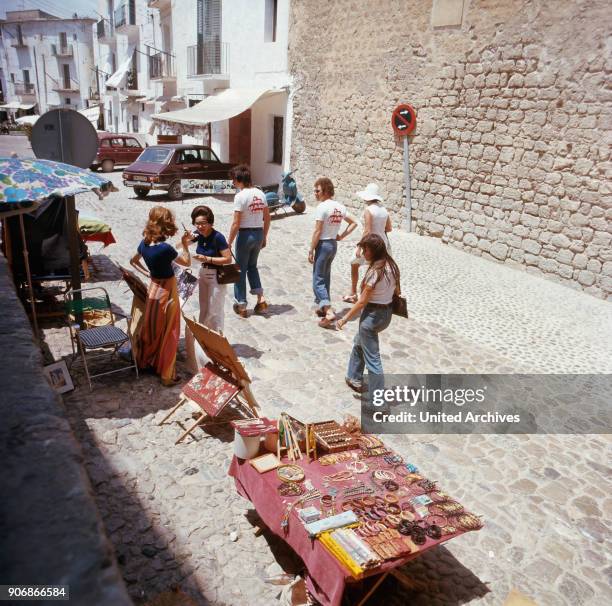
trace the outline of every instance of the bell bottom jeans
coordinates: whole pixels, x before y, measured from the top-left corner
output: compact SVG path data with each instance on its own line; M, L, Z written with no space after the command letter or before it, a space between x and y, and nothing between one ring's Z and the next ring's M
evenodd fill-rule
M370 387L374 384L382 383L383 368L380 355L378 334L388 327L392 318L392 311L391 306L382 308L366 305L361 315L358 332L355 336L347 370L347 378L357 383L363 383L364 369L367 368Z
M239 230L236 241L235 250L236 261L240 268L241 272L240 278L238 282L234 284L234 298L236 303L241 306L246 307L247 303L246 286L247 276L250 287L250 294L263 294L263 290L257 266L258 257L260 252L264 234L263 229L259 228L248 228Z
M316 303L320 309L331 304L330 293L331 266L337 250L337 240L320 240L316 247L313 268L313 289Z

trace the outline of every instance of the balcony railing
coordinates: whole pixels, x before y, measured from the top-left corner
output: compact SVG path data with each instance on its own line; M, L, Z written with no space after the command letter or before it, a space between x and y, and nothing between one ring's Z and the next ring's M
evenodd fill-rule
M88 98L91 100L98 100L100 99L100 95L99 90L95 87L90 87L89 89L89 93Z
M127 72L126 80L127 90L138 90L138 72L134 69L132 69Z
M70 82L70 83L63 82L52 87L52 90L56 92L67 93L76 93L81 91L77 83Z
M175 78L174 59L172 55L164 52L159 52L149 56L149 76L151 80L155 80L166 79L170 80Z
M33 83L20 83L14 85L16 95L35 95L34 85Z
M96 26L97 30L97 36L99 40L105 40L112 39L114 33L112 24L109 20L105 19L101 19L101 20L97 22Z
M24 37L17 37L17 39L11 42L11 46L15 48L24 48L28 46L23 38Z
M125 26L132 26L136 24L135 15L135 0L129 0L118 7L114 12L114 17L115 29L119 29Z
M200 45L187 46L188 77L201 76L229 75L229 43L223 43L217 40L209 40Z
M72 57L74 53L73 52L73 46L70 44L64 46L60 45L53 44L51 45L52 55L59 57Z

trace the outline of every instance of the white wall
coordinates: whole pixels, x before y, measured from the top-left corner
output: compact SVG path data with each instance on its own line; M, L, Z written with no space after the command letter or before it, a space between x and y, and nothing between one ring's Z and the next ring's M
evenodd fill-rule
M282 164L276 164L271 162L273 154L273 125L275 116L282 116L284 120L284 131L286 127L287 117L286 119L287 93L280 93L263 98L255 103L251 109L251 164L253 181L261 185L266 185L280 182L283 166Z

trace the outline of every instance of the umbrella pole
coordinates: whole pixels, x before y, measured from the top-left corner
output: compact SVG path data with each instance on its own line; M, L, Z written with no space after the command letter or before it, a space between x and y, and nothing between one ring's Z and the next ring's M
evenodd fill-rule
M19 221L22 240L24 261L29 290L33 324L35 337L38 338L39 334L33 285L31 275L29 263L29 254L27 249L24 225L22 214L19 214Z
M78 238L78 227L75 203L75 196L66 196L66 216L68 240L70 259L71 287L73 291L81 289L80 264ZM75 306L75 313L76 323L81 325L83 320L82 306L80 304L82 297L81 291L74 294L73 299Z

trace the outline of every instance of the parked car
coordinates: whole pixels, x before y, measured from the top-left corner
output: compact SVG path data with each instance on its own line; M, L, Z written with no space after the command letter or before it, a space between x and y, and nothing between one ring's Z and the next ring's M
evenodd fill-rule
M126 168L123 173L123 181L125 186L133 188L137 197L142 198L146 197L151 189L167 191L170 199L175 200L182 198L181 179L198 179L225 180L229 179L229 172L234 165L221 162L212 150L206 146L183 144L165 144L147 147L135 162Z
M140 143L134 136L124 134L106 133L98 133L98 153L91 167L92 170L97 170L100 166L103 172L111 172L115 166L119 165L123 166L132 164L138 158L145 148Z

